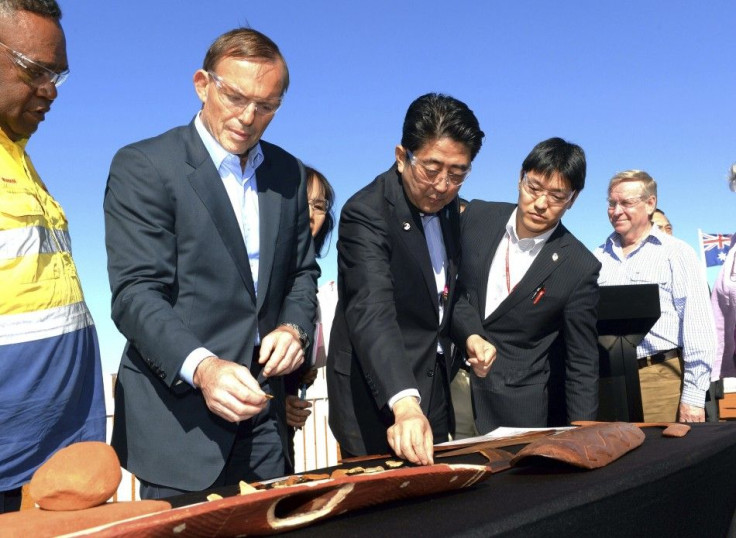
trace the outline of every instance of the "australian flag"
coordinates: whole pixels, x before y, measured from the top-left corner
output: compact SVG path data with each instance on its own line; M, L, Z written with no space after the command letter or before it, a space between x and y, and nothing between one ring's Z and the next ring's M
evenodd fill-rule
M731 244L732 234L710 234L701 232L701 243L707 267L722 265L725 260Z

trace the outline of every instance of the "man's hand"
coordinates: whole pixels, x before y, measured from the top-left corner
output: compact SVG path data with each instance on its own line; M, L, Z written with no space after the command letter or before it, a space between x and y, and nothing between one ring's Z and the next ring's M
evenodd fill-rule
M416 464L426 465L433 464L433 437L431 427L428 420L424 415L415 397L409 396L397 401L393 407L395 422L387 431L387 441L397 456Z
M201 390L208 408L213 413L230 422L237 422L246 420L259 413L265 408L268 400L265 394L261 389L259 384L253 377L248 369L242 365L210 356L201 361L194 372L193 377L194 385Z
M697 407L686 403L680 402L679 409L679 422L705 422L705 412L704 408Z
M305 385L309 388L314 382L318 374L318 369L314 367L311 367L302 375L300 380L300 384Z
M302 363L305 357L297 331L293 328L281 325L262 339L258 363L264 366L263 375L267 377L271 376L284 375L290 373L299 367Z
M482 378L486 377L496 357L497 352L495 347L490 343L479 335L473 334L466 339L466 348L467 362L472 368L476 376Z
M296 428L302 428L311 414L312 403L301 399L294 395L288 395L286 398L286 421L288 426Z

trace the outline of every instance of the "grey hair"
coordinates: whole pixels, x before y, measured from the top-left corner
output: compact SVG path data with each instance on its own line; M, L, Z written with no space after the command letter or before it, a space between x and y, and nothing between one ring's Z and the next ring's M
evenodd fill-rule
M657 197L657 185L655 181L647 172L640 170L633 169L620 172L618 173L611 178L608 189L609 196L614 187L623 182L641 182L641 194L643 199L652 196Z

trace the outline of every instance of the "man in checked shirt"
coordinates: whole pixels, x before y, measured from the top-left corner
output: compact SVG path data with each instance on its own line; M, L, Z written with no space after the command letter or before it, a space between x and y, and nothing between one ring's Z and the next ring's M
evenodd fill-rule
M643 170L628 170L617 174L610 180L608 190L608 216L614 231L594 253L602 264L599 280L600 286L658 283L661 316L637 347L641 393L645 421L704 422L704 403L716 350L715 324L709 302L708 286L693 249L684 242L664 232L650 222L650 218L657 205L657 189L655 180Z

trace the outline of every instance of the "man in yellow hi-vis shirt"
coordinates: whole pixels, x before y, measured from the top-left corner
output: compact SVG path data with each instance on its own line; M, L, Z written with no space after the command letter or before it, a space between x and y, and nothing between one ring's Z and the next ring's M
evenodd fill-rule
M71 251L67 222L63 210L48 192L25 151L27 141L49 110L68 71L64 33L60 25L61 12L55 0L0 0L0 513L19 509L21 488L43 462L57 450L77 441L105 439L105 413L98 341L93 321L85 303Z

